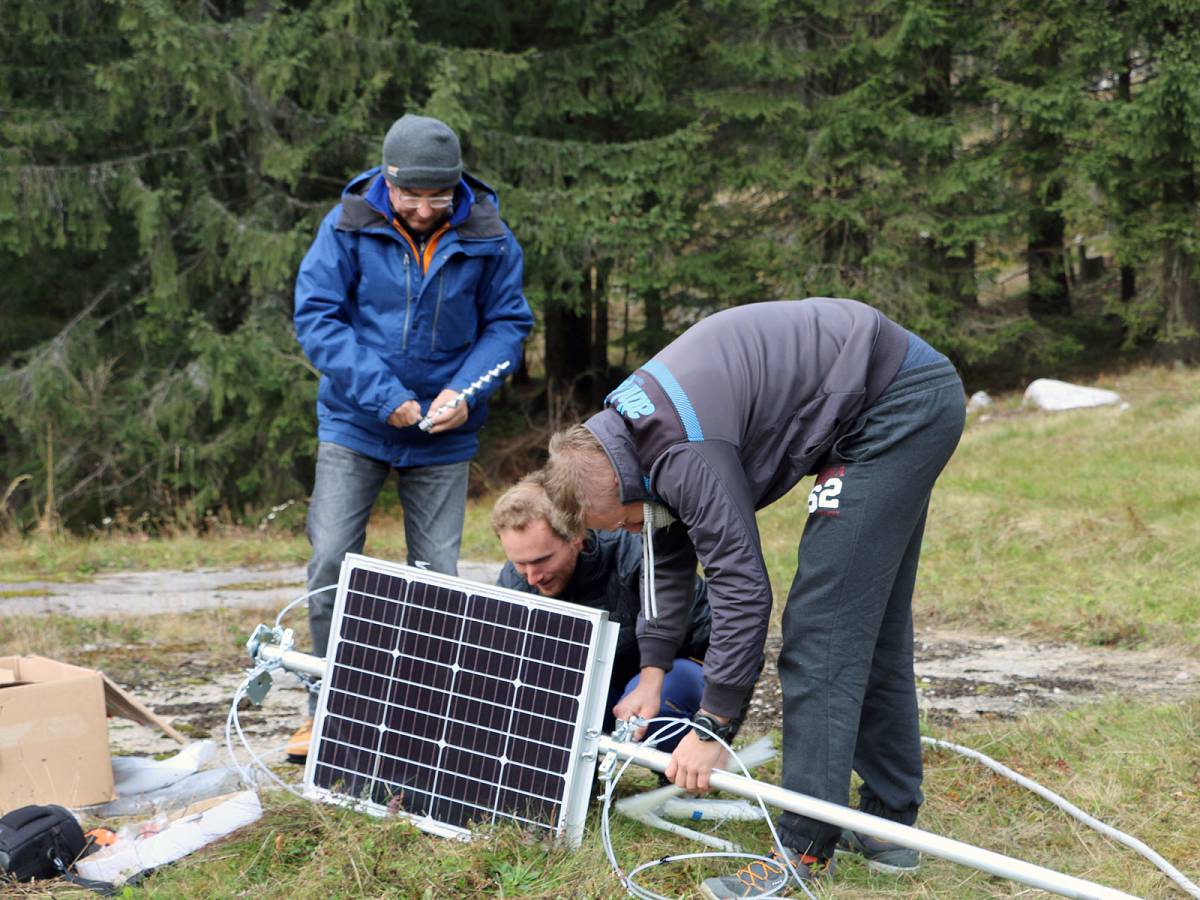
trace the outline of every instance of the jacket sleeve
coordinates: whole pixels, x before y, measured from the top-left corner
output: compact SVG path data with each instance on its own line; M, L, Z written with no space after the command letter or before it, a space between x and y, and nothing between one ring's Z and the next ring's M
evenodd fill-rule
M647 621L643 596L637 628L641 666L651 666L670 671L685 640L691 622L697 557L685 527L678 521L667 527L656 529L653 534L655 557L654 569L657 618ZM643 540L651 539L651 534L643 534Z
M533 316L523 292L523 252L512 233L505 226L505 238L502 251L495 260L489 278L479 287L480 327L479 337L449 386L458 391L462 391L489 370L507 360L510 366L505 375L512 375L520 362L522 344L532 328ZM503 384L503 378L494 378L469 398L468 403L472 409L484 401Z
M336 384L340 391L359 407L385 422L396 408L416 396L391 370L376 351L358 341L351 320L350 310L359 277L356 250L351 236L335 229L334 225L340 213L339 205L322 221L315 239L301 263L295 287L294 324L298 340L309 359L318 370Z
M711 616L707 593L707 583L698 573L695 578L694 598L690 623L681 651L687 655L703 660L707 652L711 628Z
M757 678L769 623L772 600L770 583L762 553L752 495L733 445L718 440L677 445L667 452L656 467L652 481L654 490L676 511L705 573L711 617L711 632L704 666L705 686L701 706L717 715L737 717ZM680 631L690 623L685 611L672 608L673 630ZM686 595L690 604L693 584L689 578ZM660 598L660 616L667 616Z

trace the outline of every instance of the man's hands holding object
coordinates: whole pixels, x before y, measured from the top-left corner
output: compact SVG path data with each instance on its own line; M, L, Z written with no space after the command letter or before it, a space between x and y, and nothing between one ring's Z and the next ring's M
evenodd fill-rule
M454 429L465 423L469 415L469 405L460 399L462 395L456 391L448 388L441 391L429 406L428 411L431 423L430 428L426 429L429 433L434 434ZM423 416L420 405L416 400L409 400L394 410L387 420L389 425L398 428L403 428L422 422Z
M727 763L727 755L721 744L714 740L701 740L697 731L691 730L680 742L673 753L665 773L667 779L692 794L708 792L711 771ZM665 674L664 670L654 667L645 667L641 671L638 685L612 708L616 719L627 720L636 715L644 719L651 719L658 715L661 708L661 692ZM642 740L647 729L643 727L633 734L634 740Z

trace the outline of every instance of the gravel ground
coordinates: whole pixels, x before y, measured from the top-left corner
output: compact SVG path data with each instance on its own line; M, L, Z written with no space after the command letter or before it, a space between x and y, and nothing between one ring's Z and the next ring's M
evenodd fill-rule
M932 721L944 724L1014 718L1030 712L1093 701L1111 694L1165 703L1200 693L1200 660L1154 651L1123 651L938 630L919 632L915 643L921 706ZM0 613L13 614L61 613L84 617L232 607L280 608L303 591L303 567L144 572L103 575L88 583L0 583ZM242 670L217 666L191 655L165 656L160 660L140 660L136 676L126 675L124 687L191 737L211 736L224 742L224 722L235 690L245 674ZM240 716L249 741L267 759L282 759L281 746L302 717L304 689L292 675L281 673L262 708L247 708ZM775 663L781 637L774 633L768 640L768 663L751 704L749 725L766 730L780 726L781 696ZM115 718L110 723L110 742L117 753L154 753L172 750L173 742L152 730ZM460 576L492 584L499 567L492 563L461 563Z

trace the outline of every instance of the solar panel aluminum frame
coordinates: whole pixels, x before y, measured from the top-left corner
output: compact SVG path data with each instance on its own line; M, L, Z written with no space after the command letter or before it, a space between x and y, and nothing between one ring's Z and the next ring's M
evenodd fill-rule
M311 799L343 806L378 816L403 815L424 831L446 837L468 840L471 831L458 825L388 807L364 797L351 797L315 783L333 683L333 661L337 660L343 631L343 621L353 571L360 570L406 579L412 582L518 604L530 610L545 610L568 618L584 620L592 624L575 720L557 827L547 828L551 835L576 847L581 841L597 756L597 745L603 722L619 626L609 621L606 611L484 584L356 554L347 554L342 565L333 612L327 656L327 673L322 682L314 722L314 737L304 773L304 794Z

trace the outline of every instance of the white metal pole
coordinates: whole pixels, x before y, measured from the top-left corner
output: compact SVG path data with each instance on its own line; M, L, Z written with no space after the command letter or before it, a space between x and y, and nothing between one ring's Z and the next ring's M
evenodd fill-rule
M771 806L895 843L1062 896L1084 900L1139 900L1135 896L1082 879L1067 875L961 842L762 782L717 769L710 775L710 786L751 800L759 798ZM599 737L598 750L601 754L612 752L620 759L627 759L658 772L664 772L670 760L670 754L639 744L619 741L607 735Z
M717 769L710 776L711 787L751 800L761 799L771 806L859 832L1062 896L1082 900L1140 900L1136 896L971 845L752 779ZM641 744L619 741L608 735L600 735L597 751L602 756L610 752L657 772L664 772L670 760L669 754ZM320 678L325 676L326 662L323 658L290 650L282 651L276 646L264 643L257 648L257 658L269 662L278 661L283 668Z
M279 662L282 668L293 672L297 672L318 678L324 678L327 666L324 658L295 651L281 651L277 646L270 644L261 644L257 650L257 659L267 662Z

